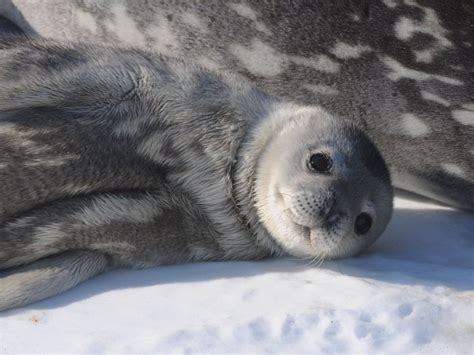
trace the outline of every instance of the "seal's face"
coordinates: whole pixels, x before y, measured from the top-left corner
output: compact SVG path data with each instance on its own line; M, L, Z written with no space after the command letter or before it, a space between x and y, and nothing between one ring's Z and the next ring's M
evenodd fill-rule
M362 131L351 125L331 121L328 117L321 117L324 113L320 113L315 117L294 118L272 138L260 157L257 170L256 185L256 201L259 217L273 238L287 252L292 255L305 258L309 257L332 258L351 256L364 250L376 240L384 230L391 217L393 196L388 170L381 156L373 144Z

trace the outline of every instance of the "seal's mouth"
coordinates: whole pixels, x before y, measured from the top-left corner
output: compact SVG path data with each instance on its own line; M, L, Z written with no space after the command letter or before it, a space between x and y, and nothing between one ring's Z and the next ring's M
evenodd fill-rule
M299 256L332 258L338 255L339 250L344 243L344 240L351 239L352 230L349 226L350 216L342 211L338 205L333 203L319 207L323 210L313 213L314 218L309 220L297 215L298 210L291 208L289 204L285 203L284 192L276 191L276 200L280 213L277 212L279 229L286 237L282 240L287 240L291 242L282 244L294 251L294 245L299 245ZM286 202L290 201L287 194Z
M303 237L308 241L311 241L311 237L312 229L308 227L303 225L296 222L290 217L288 216L291 221L290 221L298 231L298 235L302 236ZM288 211L287 214L292 214L291 211Z
M325 235L331 235L333 240L335 236L336 238L341 240L345 238L348 233L345 233L342 227L344 216L339 215L335 215L315 227L309 227L298 223L293 220L290 221L294 226L299 236L310 242L313 247L320 244L320 239L325 239Z

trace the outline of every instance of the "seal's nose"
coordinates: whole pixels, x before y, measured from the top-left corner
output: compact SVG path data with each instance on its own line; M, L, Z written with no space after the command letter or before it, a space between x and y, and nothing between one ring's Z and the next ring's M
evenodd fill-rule
M372 225L372 217L367 213L364 212L359 214L356 218L354 226L354 230L357 235L363 235L368 233Z

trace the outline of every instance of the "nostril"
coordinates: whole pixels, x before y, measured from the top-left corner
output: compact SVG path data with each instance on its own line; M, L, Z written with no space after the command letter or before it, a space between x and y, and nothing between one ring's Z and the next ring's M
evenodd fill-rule
M356 217L354 229L356 234L361 235L366 234L370 229L372 225L372 217L367 213L364 212L360 214Z

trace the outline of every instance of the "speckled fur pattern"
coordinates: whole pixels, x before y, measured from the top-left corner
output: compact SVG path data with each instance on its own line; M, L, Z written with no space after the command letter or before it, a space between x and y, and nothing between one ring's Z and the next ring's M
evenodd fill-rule
M274 255L290 254L301 257L339 257L353 255L366 249L384 230L391 216L392 194L387 167L374 145L361 130L348 121L332 116L319 107L297 105L269 95L230 73L223 73L144 51L59 42L14 36L0 41L0 226L0 287L0 310L27 304L63 291L97 274L116 267L140 268L173 263L214 260L255 260ZM312 228L306 236L289 220L281 225L283 205L270 201L278 192L266 190L276 182L285 188L285 194L304 193L318 202L323 215L332 210L334 223ZM314 174L304 164L311 149L322 149L333 157L332 174ZM364 236L354 236L354 220L360 212L369 212L374 220L372 230Z
M5 0L0 11L29 33L53 38L132 45L147 48L173 56L191 58L205 66L230 69L248 78L266 91L303 104L319 104L332 113L352 120L371 136L382 152L391 169L394 185L458 207L474 209L474 78L472 74L474 51L472 18L474 14L474 4L470 1L419 0L383 0L371 1L345 0L332 2L323 0L309 1L266 0L228 1L213 0L197 1L160 1L128 0L118 1L46 0L39 2L24 0Z

